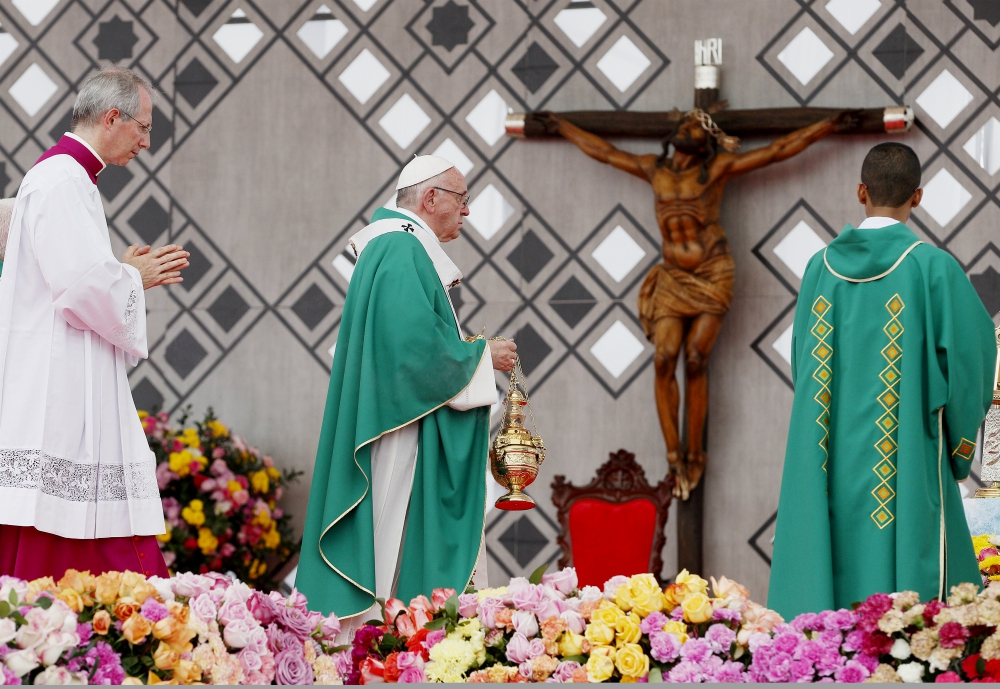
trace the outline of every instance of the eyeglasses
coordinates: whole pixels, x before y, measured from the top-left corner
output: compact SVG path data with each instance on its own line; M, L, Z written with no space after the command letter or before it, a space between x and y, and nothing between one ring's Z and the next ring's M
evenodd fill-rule
M462 208L467 208L469 205L471 197L468 193L464 194L451 190L434 186L433 189L441 190L455 195L462 199L461 204Z
M122 115L132 120L138 124L147 135L151 135L152 128L152 124L146 125L141 122L132 116L124 112L120 111L118 112Z

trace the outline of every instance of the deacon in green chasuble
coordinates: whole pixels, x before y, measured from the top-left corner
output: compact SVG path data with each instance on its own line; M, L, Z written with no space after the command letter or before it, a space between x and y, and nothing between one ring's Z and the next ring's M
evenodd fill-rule
M951 585L981 582L957 482L967 479L976 448L977 432L990 405L996 350L991 319L958 262L944 250L922 242L904 223L921 200L919 159L907 145L886 142L873 148L864 160L858 194L868 217L857 229L848 225L830 245L812 258L803 277L793 325L792 365L795 390L778 510L768 604L788 620L801 613L851 606L876 592L917 591L923 600L946 595Z
M312 609L352 619L348 631L372 616L376 597L407 600L441 586L462 592L476 575L476 585L486 586L483 544L490 409L497 401L493 369L509 371L515 362L513 341L464 340L448 292L463 276L439 244L458 238L469 200L465 179L451 163L436 156L420 156L405 166L397 184L396 210L378 208L367 227L350 239L357 259L346 298L336 346L327 401L312 482L296 584L308 598Z

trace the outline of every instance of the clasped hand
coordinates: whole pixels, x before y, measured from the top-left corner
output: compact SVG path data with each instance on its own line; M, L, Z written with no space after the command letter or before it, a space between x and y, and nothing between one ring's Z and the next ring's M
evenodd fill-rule
M489 340L488 343L490 347L493 367L496 370L508 372L513 368L515 361L515 356L516 344L510 340Z
M143 289L147 290L158 285L168 285L183 282L180 271L188 266L189 252L184 251L182 246L170 244L152 251L150 246L141 247L136 244L128 247L123 256L122 262L131 265L139 270L143 283Z

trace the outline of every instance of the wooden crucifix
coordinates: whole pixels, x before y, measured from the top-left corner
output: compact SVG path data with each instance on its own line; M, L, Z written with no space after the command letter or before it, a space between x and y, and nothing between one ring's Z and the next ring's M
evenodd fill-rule
M662 261L650 270L640 290L638 310L647 337L655 347L655 395L661 428L666 443L669 472L675 476L674 494L681 499L678 516L679 566L702 573L702 534L703 490L698 486L707 462L705 438L708 404L707 364L733 295L734 262L718 216L727 180L791 157L828 135L908 131L913 122L913 110L906 106L869 109L788 108L726 110L726 102L718 102L718 65L721 61L721 39L696 42L695 109L687 112L612 112L598 111L515 113L507 117L506 130L510 136L529 139L560 136L572 142L589 156L649 182L653 187L656 217L662 236ZM603 137L661 138L662 153L637 155L616 148ZM682 429L679 418L680 394L675 372L683 351L686 376L686 428ZM768 146L737 154L738 136L780 136Z

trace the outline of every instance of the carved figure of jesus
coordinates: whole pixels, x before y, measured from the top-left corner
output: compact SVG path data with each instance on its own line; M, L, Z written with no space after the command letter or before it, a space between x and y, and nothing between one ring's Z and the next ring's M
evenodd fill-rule
M771 145L740 154L718 149L724 135L704 111L695 110L680 119L676 130L664 139L662 154L637 155L620 150L602 138L583 130L552 113L538 113L549 134L558 133L591 157L650 182L655 196L655 213L662 236L663 262L652 267L639 291L639 317L647 337L655 346L655 396L671 473L676 474L675 495L685 500L703 475L707 459L703 439L708 406L707 364L733 295L734 263L725 234L718 220L725 184L729 179L792 157L829 134L853 128L858 121L854 112L846 111L776 139ZM686 453L682 447L678 414L680 398L676 367L683 349L686 375Z

